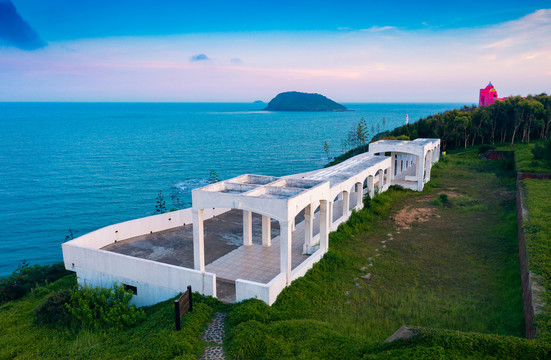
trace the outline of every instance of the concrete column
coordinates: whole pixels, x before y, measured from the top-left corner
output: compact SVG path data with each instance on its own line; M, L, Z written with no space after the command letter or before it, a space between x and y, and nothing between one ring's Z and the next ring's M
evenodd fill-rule
M268 247L272 246L271 245L271 218L267 216L262 215L262 245Z
M250 211L243 210L243 245L246 246L252 245L252 212Z
M345 191L343 191L342 194L342 199L343 197L342 204L342 213L346 220L349 216L349 192Z
M319 213L320 219L320 248L323 252L327 252L328 246L328 235L330 231L329 227L328 214L327 208L328 206L328 202L324 200L320 200L320 209Z
M290 225L288 221L282 222L280 220L280 272L285 274L286 278L286 284L288 285L290 282L290 278L292 266L292 255L291 251L292 239L292 231Z
M370 198L373 198L374 196L374 176L369 176L368 179L368 189Z
M332 202L328 202L328 212L328 228L329 232L331 232L333 228L332 229L333 219L333 209L334 203Z
M430 176L432 165L432 153L430 157L429 155L429 158L426 164L426 182L430 181Z
M396 155L396 176L398 176L401 172L401 155L397 154L399 155Z
M203 215L204 209L192 209L193 229L193 238L194 260L194 269L205 272L204 242L204 232Z
M311 203L305 207L304 212L305 222L304 237L303 254L310 254L312 249L313 218L313 208Z
M396 155L395 153L391 153L391 171L390 178L393 179L394 179L395 175L395 163Z
M417 157L416 168L416 173L418 185L417 191L422 191L424 184L424 155Z
M356 202L356 209L359 210L363 208L363 183L356 183L356 193L357 197Z

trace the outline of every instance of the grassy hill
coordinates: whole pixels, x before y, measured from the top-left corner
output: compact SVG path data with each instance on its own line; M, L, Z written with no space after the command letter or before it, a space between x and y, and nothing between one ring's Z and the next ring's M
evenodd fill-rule
M194 295L195 311L184 316L183 332L175 332L173 320L173 303L169 301L145 308L146 320L124 330L37 325L33 311L50 295L61 289L72 289L75 283L73 274L34 290L21 299L7 302L0 306L0 359L77 359L81 358L188 359L200 357L206 345L200 336L215 311L228 310L226 353L234 358L371 359L416 358L518 359L543 358L551 349L551 345L543 340L523 340L523 323L516 229L514 193L514 173L505 163L479 160L475 151L445 158L433 168L432 180L421 194L395 188L378 196L330 236L330 251L308 274L283 291L272 308L255 299L226 307L215 299ZM419 335L412 340L383 344L383 340L404 324L415 326Z

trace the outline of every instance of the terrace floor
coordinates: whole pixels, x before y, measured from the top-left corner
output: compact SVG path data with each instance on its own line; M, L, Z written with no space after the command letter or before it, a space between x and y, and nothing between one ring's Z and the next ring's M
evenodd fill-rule
M249 246L243 246L243 218L242 211L233 209L225 213L204 221L205 257L205 270L216 274L218 279L232 282L238 279L267 283L280 273L280 249L279 222L272 220L271 224L272 240L272 246L266 247L262 246L261 237L261 215L253 213L252 219L253 245ZM193 229L191 224L176 228L123 240L107 246L101 249L131 256L188 268L194 268L193 249ZM304 217L302 212L296 216L296 227L292 234L292 270L301 264L309 255L303 255L304 233ZM342 215L342 201L336 201L334 205L333 220L339 219ZM319 233L319 212L314 214L314 237ZM350 204L352 209L355 205L355 197L351 195Z

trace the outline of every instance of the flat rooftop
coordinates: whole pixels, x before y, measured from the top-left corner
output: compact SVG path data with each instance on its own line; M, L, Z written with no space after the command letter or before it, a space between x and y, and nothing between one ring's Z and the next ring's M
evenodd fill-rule
M354 157L334 166L324 169L306 174L304 179L324 181L330 181L330 188L345 181L368 168L377 164L387 159L389 157L377 156L372 156L366 153L359 156Z

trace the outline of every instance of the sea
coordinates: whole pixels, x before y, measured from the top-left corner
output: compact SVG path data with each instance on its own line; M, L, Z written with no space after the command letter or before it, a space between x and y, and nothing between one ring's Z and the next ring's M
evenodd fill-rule
M323 147L326 141L329 147L329 156L337 156L343 152L342 144L348 132L356 126L362 117L366 120L371 134L403 125L408 114L410 123L435 113L462 107L461 103L357 103L343 104L353 111L343 112L271 112L261 111L265 104L241 103L0 103L0 276L10 275L21 262L46 264L62 261L61 243L107 225L155 214L156 202L161 191L167 208L191 207L191 190L208 184L211 171L223 180L246 173L277 176L314 170L324 166L329 161Z

